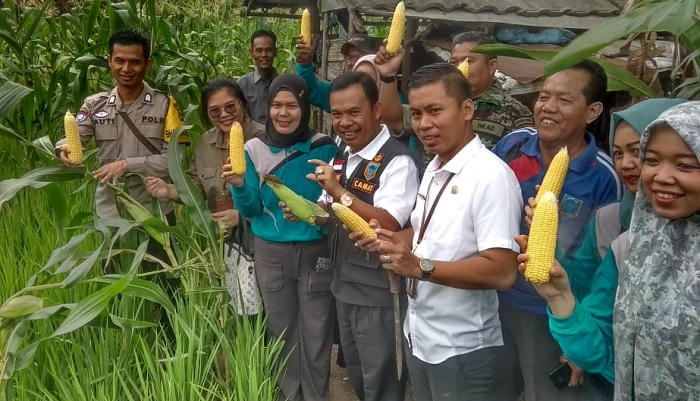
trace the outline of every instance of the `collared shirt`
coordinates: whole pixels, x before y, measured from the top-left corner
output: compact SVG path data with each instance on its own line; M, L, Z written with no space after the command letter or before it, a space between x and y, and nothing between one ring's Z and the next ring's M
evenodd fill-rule
M517 234L523 204L517 179L507 165L485 147L476 136L448 162L440 168L437 157L428 165L419 189L415 208L411 215L411 222L414 229L413 246L415 256L438 261L457 261L476 256L483 251L495 248L519 250L513 238ZM425 281L418 281L415 300L410 298L404 327L413 355L427 363L438 364L452 357L485 348L503 344L498 311L498 298L495 290L469 290L450 287ZM439 191L451 173L455 174L440 198L420 244L416 244L424 216L432 206Z
M415 195L418 191L419 177L415 161L409 155L395 157L390 161L379 178L379 185L374 194L374 207L383 209L396 219L399 225L403 227L407 222L415 203ZM382 124L380 133L366 146L358 152L352 153L348 147L344 152L348 155L346 169L346 176L352 176L355 170L362 160L372 160L381 148L391 137L390 133L386 125ZM319 201L326 203L333 200L324 191Z
M612 160L597 147L593 135L587 132L585 136L588 146L583 152L571 161L559 199L559 221L557 241L557 254L558 258L572 255L579 247L588 223L598 208L620 199L622 192L622 186L614 168ZM493 152L507 162L517 177L522 189L522 198L525 202L536 195L535 186L541 184L546 170L540 151L537 130L532 127L515 131L507 136L494 148ZM501 301L510 306L543 315L546 313L546 302L537 294L532 285L519 275L513 287L508 291L501 293ZM577 286L576 280L592 280L593 277L579 277L580 272L571 271L569 278L573 286ZM520 227L520 232L526 234L528 230L523 218Z
M275 68L272 69L272 73L268 79L264 79L256 67L253 71L240 77L237 82L246 97L248 115L255 121L265 125L269 114L269 87L272 81L278 74Z
M188 174L193 181L205 195L209 209L213 212L217 209L217 201L224 199L228 199L232 205L233 203L228 189L223 178L221 177L223 164L229 155L228 148L228 143L218 128L214 127L203 134L199 139L194 153L191 160ZM264 127L246 116L243 124L244 140L247 141L252 138L260 136L264 131Z

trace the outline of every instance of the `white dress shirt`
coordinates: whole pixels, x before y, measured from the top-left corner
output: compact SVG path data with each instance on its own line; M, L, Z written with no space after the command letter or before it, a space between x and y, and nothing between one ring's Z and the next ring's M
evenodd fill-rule
M413 247L415 256L436 261L456 261L466 259L491 248L519 249L513 238L518 232L523 205L519 184L513 172L506 164L483 145L479 138L475 137L448 162L440 168L436 156L427 167L419 189L415 208L411 215L411 221L414 228ZM429 282L418 281L415 300L410 298L404 326L404 331L414 356L427 363L438 364L452 357L484 348L503 344L498 311L498 298L495 290L468 290L454 288ZM417 241L424 214L427 215L437 195L450 173L455 174L441 196L420 244Z

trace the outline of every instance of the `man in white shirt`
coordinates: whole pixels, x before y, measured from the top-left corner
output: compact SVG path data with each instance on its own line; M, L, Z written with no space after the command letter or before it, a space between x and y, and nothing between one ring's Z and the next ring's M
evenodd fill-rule
M455 67L447 64L434 64L420 68L411 76L408 86L412 127L428 150L436 156L428 165L419 188L416 205L411 215L412 228L399 232L382 228L377 230L379 240L361 240L359 244L365 249L377 249L384 268L408 278L409 303L404 326L406 358L416 401L499 400L495 379L497 350L503 343L498 313L498 298L495 289L508 289L517 276L517 245L513 238L517 234L523 205L518 182L510 168L484 146L472 129L473 102L470 98L470 85Z
M319 165L314 178L323 188L327 199L344 204L366 220L375 219L388 230L397 231L404 228L413 209L419 182L418 167L408 148L391 136L386 126L380 123L381 113L376 82L365 73L351 72L337 77L330 86L330 102L333 128L347 146L341 148L330 165L319 161L311 161ZM404 401L405 380L398 378L395 348L393 298L389 290L388 273L380 268L379 254L359 251L343 230L341 222L334 227L338 238L335 255L335 272L331 288L336 300L341 343L350 380L358 397L365 401Z

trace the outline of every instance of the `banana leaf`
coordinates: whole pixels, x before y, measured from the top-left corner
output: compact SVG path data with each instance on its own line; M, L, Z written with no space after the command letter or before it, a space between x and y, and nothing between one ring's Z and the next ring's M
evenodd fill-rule
M658 94L641 80L637 78L630 72L614 64L601 59L591 57L589 59L599 64L605 71L608 77L608 91L627 91L635 95L642 95L648 97L656 97ZM557 51L534 50L521 48L505 44L489 44L475 47L473 51L477 53L530 59L541 61L546 63L556 57ZM554 72L550 72L549 75Z

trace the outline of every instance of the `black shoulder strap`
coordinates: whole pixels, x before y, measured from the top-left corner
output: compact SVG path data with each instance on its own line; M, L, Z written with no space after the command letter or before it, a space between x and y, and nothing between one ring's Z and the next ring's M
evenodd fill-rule
M126 123L132 132L140 142L154 154L159 154L162 152L155 147L152 143L148 141L138 129L133 122L128 116L127 114L122 111L118 110L117 112L122 118Z

